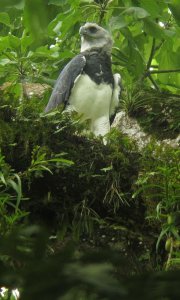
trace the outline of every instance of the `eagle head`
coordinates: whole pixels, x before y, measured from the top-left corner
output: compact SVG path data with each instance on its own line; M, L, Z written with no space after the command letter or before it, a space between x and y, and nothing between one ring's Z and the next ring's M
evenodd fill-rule
M84 26L81 26L79 32L81 36L81 52L83 52L87 50L91 50L95 48L103 48L104 51L109 54L111 53L112 45L112 39L110 33L106 30L95 23L91 23L87 22Z

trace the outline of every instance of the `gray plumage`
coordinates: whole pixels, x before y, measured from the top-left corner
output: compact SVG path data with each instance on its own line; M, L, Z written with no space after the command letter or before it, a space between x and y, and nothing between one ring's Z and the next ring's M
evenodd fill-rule
M47 112L61 104L62 104L66 105L68 101L71 91L72 88L77 77L82 71L86 63L86 62L83 55L79 54L80 55L75 56L65 67L60 74L57 80L45 111L46 112Z
M110 129L110 117L114 114L119 102L120 86L120 75L118 74L113 75L111 67L111 56L112 40L108 31L94 23L87 23L80 28L81 42L81 53L74 57L65 67L60 74L57 80L47 106L45 112L57 107L61 104L65 105L66 110L71 111L75 111L82 115L84 120L89 119L91 120L90 130L96 135L105 135Z

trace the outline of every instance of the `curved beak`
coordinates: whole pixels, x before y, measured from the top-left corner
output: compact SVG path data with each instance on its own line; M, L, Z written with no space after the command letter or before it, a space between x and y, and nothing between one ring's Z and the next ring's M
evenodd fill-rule
M81 35L86 35L87 33L87 31L84 26L81 26L79 32L80 35L83 36Z

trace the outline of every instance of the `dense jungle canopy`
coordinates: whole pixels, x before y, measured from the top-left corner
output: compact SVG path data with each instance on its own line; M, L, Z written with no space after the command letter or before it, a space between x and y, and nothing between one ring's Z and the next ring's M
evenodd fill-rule
M113 299L134 300L138 299L179 300L180 264L180 151L178 146L180 130L180 0L0 0L0 299L45 300L80 300ZM79 27L88 21L97 23L108 30L113 36L112 63L113 73L121 73L123 87L118 110L125 113L127 120L134 120L149 137L148 142L140 149L135 141L115 126L107 136L107 145L104 145L101 137L95 138L92 133L87 132L87 124L82 123L79 116L62 113L62 106L46 115L44 111L56 79L62 69L80 50ZM177 142L174 147L172 140Z

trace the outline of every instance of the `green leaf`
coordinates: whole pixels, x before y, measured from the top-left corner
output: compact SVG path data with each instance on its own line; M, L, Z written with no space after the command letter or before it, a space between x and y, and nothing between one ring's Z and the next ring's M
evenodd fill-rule
M36 171L34 170L40 171L40 170L49 172L49 173L53 175L52 171L47 167L43 165L38 165L37 168L34 168L31 170Z
M50 5L51 3L51 5L62 6L66 4L67 4L67 0L49 0L48 4Z
M171 11L178 25L180 26L180 4L179 0L172 0L171 2L173 3L169 3L169 8Z
M53 162L62 163L64 165L68 165L66 166L70 165L74 165L74 162L73 161L61 158L52 158L54 159L49 159L48 162Z
M113 166L112 165L110 166L105 168L99 169L104 172L105 172L105 173L113 170Z
M18 49L21 43L21 42L20 38L17 37L11 34L7 37L9 37L9 43L10 47L14 49Z
M52 37L56 36L60 34L60 30L62 25L62 20L61 15L57 15L55 19L51 22L50 23L48 26L48 35Z
M110 26L112 29L113 30L119 29L127 26L128 24L124 18L124 16L120 15L118 16L112 17L110 20Z
M180 47L177 52L173 52L172 49L172 42L171 40L165 42L156 58L157 61L159 65L159 69L162 70L180 69ZM180 73L172 72L168 73L166 73L158 74L157 77L160 82L164 84L171 85L176 87L180 86Z
M47 2L43 0L27 0L25 1L24 16L24 21L25 25L28 29L32 35L36 43L39 44L45 38L47 34L48 16L48 11Z
M151 19L150 18L146 18L142 21L144 21L144 32L145 32L150 35L158 39L162 39L166 37L165 36L164 29L162 28L156 23Z
M160 241L161 241L165 234L166 235L168 233L169 229L169 227L167 227L163 229L162 230L158 238L156 245L156 252L158 252L159 246Z
M3 12L1 13L0 14L0 23L2 23L10 27L11 27L10 18L8 14L4 12Z
M0 51L5 51L9 46L9 40L8 36L4 37L0 37Z
M7 186L7 183L3 173L1 171L0 173L0 179L2 183L6 186Z
M148 17L150 15L145 9L138 7L129 7L129 8L125 10L122 14L129 14L134 16L134 18L138 19L142 19Z
M77 22L81 20L81 15L79 10L75 10L75 9L71 11L71 14L68 14L65 19L64 18L62 23L61 30L61 38L64 38L67 33L71 30L73 30L74 27Z
M8 183L14 190L15 192L16 190L17 196L16 210L17 212L22 196L22 189L20 177L16 174L15 175L15 176L17 180L17 182L14 180L10 179L9 178Z
M22 9L24 4L24 0L1 0L0 10L3 10L7 8L14 8L14 7Z
M9 65L11 62L11 60L7 58L1 58L0 61L0 65L5 66L5 65Z
M21 47L23 52L25 52L28 48L33 42L33 38L30 34L30 36L23 36L21 39Z
M156 0L141 0L140 2L140 6L148 12L151 16L151 17L155 18L159 16L159 12L161 11L159 4Z
M19 99L21 97L22 93L22 85L19 83L15 83L14 85L12 82L10 86L8 86L8 91L12 94L13 94L14 99ZM12 65L14 62L11 62ZM17 78L14 79L17 80Z
M59 48L60 47L56 46L50 49L49 50L47 45L45 46L44 46L37 48L35 52L34 52L32 57L42 57L50 59L54 59L52 60L59 58Z
M80 4L81 1L82 3L82 0L68 0L68 1L71 5L73 8L77 8Z
M127 28L122 28L121 31L124 36L128 42L127 45L126 49L123 49L124 52L127 51L128 57L127 67L129 72L131 72L131 73L135 78L140 76L142 73L145 67L145 65L142 54L139 49L132 35L131 31Z
M120 61L127 64L128 62L128 55L123 52L118 48L117 47L113 47L113 51L112 56L115 52L115 54L119 61Z

